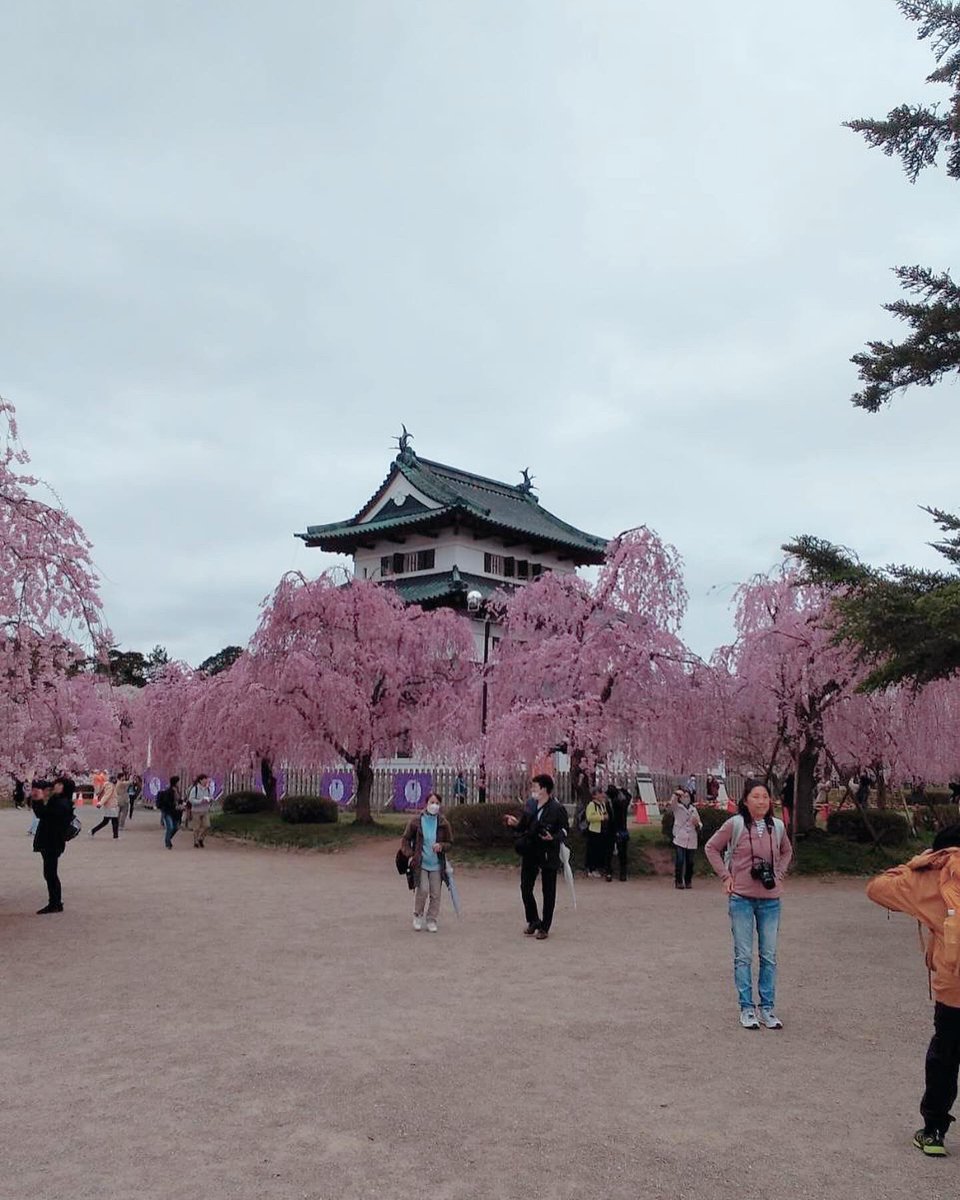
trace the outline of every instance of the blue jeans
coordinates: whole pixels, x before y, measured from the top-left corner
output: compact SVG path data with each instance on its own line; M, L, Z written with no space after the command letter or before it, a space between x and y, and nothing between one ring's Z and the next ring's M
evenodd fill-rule
M758 984L760 1008L774 1008L775 1000L777 960L776 953L781 907L780 899L756 899L732 895L729 899L729 909L734 946L734 977L741 1009L753 1007L752 967L753 955L753 931L756 924L759 952L759 977Z
M166 847L172 846L172 840L178 828L175 815L168 813L163 813L162 816L165 832L164 843Z

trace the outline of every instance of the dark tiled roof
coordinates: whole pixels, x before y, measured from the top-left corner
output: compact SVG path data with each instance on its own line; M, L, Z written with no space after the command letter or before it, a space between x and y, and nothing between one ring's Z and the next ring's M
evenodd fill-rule
M411 575L403 577L386 578L382 583L394 589L407 604L429 605L461 597L465 606L467 593L472 590L478 590L485 600L498 591L510 587L507 583L454 570L440 573Z
M507 533L568 552L574 560L583 563L602 562L607 540L584 532L561 520L543 508L528 486L508 484L418 457L408 449L397 457L389 475L371 501L351 520L308 528L306 533L296 535L311 545L333 550L344 550L360 541L365 534L376 534L403 527L408 529L435 524L438 518L458 519L501 533ZM438 505L437 509L412 509L407 503L391 511L389 518L381 515L366 523L361 518L378 502L398 471L410 484Z
M348 541L352 544L370 535L386 533L399 529L420 528L452 515L455 511L451 506L437 509L422 508L417 512L402 514L397 510L388 510L391 515L383 517L378 516L371 521L359 523L354 519L322 525L308 526L306 534L296 535L307 541L308 545L322 545L326 542Z

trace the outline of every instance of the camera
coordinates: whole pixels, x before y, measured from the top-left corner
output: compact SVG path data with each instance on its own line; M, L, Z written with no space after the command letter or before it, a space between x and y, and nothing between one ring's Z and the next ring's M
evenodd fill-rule
M766 890L772 890L777 886L777 882L774 872L772 864L765 860L755 859L750 873L752 878L759 881Z

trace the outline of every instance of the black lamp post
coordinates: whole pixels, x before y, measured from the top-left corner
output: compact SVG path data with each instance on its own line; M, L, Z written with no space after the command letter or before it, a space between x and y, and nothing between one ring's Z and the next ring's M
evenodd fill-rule
M471 590L467 595L467 609L470 614L476 616L483 611L484 625L481 708L481 760L479 765L478 802L485 803L487 796L485 761L485 742L488 714L488 690L486 670L489 659L490 629L491 621L483 606L483 596L479 590Z

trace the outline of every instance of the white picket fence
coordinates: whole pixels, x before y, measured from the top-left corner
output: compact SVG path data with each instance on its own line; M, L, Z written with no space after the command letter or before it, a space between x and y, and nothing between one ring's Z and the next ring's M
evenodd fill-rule
M457 769L446 765L438 766L410 761L401 765L375 767L371 803L373 812L390 811L393 807L395 780L398 774L420 773L431 776L430 786L441 795L445 803L477 803L479 798L479 771L474 768ZM323 775L329 772L353 775L351 768L337 764L326 767L284 768L287 795L323 795ZM487 772L487 802L514 801L524 798L528 790L529 776L524 770L511 772ZM600 786L605 788L610 783L627 789L633 797L639 796L638 770L619 770L600 774ZM225 776L225 793L259 787L259 776L249 771L232 771ZM676 775L655 771L652 776L657 799L661 806L666 804L679 779ZM555 796L564 804L571 804L571 777L568 771L557 773L555 780ZM743 781L741 775L726 776L726 788L731 797L738 800ZM697 801L706 800L706 774L697 774ZM457 774L462 774L467 794L460 801L456 789Z

